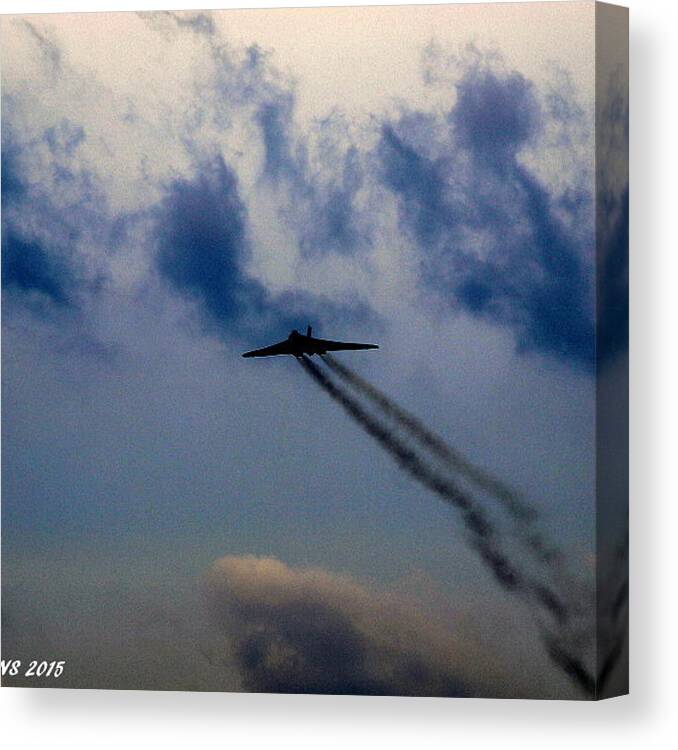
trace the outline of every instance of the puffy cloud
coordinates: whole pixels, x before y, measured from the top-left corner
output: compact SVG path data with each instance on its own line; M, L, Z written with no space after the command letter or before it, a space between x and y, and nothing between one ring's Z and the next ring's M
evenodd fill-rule
M291 568L275 558L226 556L214 563L207 576L206 591L213 616L226 637L229 656L239 668L245 690L256 692L454 696L504 693L500 679L487 668L488 654L479 655L471 644L461 642L427 612L418 610L414 603L390 593L374 592L350 578L315 568Z
M194 176L177 178L169 184L160 205L153 210L153 226L151 240L155 247L155 263L161 275L174 290L195 304L208 331L239 336L244 333L263 337L286 334L292 326L304 326L309 318L322 313L324 321L343 315L345 319L356 320L368 314L360 303L354 303L352 311L346 311L340 303L299 290L272 294L265 285L247 272L252 250L247 208L240 194L238 177L220 155L198 163Z
M44 131L34 142L21 142L16 136L12 121L12 100L3 99L2 182L2 285L14 298L44 313L51 304L57 308L78 307L82 294L97 287L96 270L88 268L80 244L90 222L100 212L94 205L97 196L91 175L73 168L72 156L85 138L84 132L67 121L62 121Z
M295 104L294 91L281 91L278 96L265 102L256 113L255 120L260 129L264 147L263 178L283 191L284 200L279 207L279 219L289 224L297 235L301 252L308 256L333 252L348 254L370 245L372 223L368 221L358 203L358 193L366 181L365 152L361 153L348 132L346 124L341 117L332 116L314 125L306 136L298 135L294 121Z
M481 159L497 163L515 157L519 149L533 138L539 127L541 115L532 84L520 74L515 72L500 76L491 69L472 67L457 85L457 102L449 117L455 128L461 145L471 150Z
M114 99L96 79L78 72L70 54L59 54L58 91L71 106L34 101L18 81L9 84L13 98L23 100L24 115L40 110L40 131L31 123L29 145L41 158L32 158L32 180L9 166L3 189L6 285L61 304L75 301L84 279L123 278L127 288L148 283L147 270L156 267L172 291L195 304L210 331L227 323L233 331L275 336L321 312L382 306L388 313L405 298L443 299L452 315L460 311L513 333L519 352L540 352L590 372L594 352L593 219L591 184L581 146L586 119L567 76L546 92L518 72L503 69L500 58L477 55L456 65L453 78L442 82L457 99L444 110L403 110L394 118L379 112L361 125L336 113L301 128L296 120L296 82L276 69L271 54L254 45L240 50L224 43L211 16L204 14L145 14L133 20L134 33L170 64L169 49L178 45L203 63L194 69L183 67L172 107L161 85L150 99L123 88ZM49 37L24 24L24 35L43 47ZM375 268L385 268L398 284L381 283ZM559 182L554 171L581 175ZM619 325L602 321L601 332L620 329ZM547 165L568 160L573 164L556 170ZM4 161L12 162L12 151L3 144ZM4 107L3 126L15 120ZM49 50L60 50L51 33ZM21 197L30 184L31 199Z
M23 300L52 313L58 305L76 307L105 280L111 291L131 292L153 285L157 270L169 289L194 307L208 332L260 337L263 342L321 314L327 325L340 314L347 320L364 319L369 306L354 294L332 295L332 285L319 286L304 279L304 263L297 254L344 250L355 243L359 234L353 220L353 197L361 181L358 153L343 143L321 176L309 160L307 141L294 127L294 83L278 72L267 53L254 46L238 49L224 43L208 14L158 14L130 19L135 33L164 55L173 44L193 51L205 64L182 80L170 113L160 87L153 102L124 90L111 99L101 78L85 75L64 50L54 84L61 97L51 108L33 99L34 94L14 75L3 104L3 283ZM17 36L27 49L48 39L35 26L20 24ZM36 90L47 89L54 65L35 70ZM272 283L272 269L289 268L287 283ZM263 184L281 187L276 195ZM61 50L56 40L49 49Z
M291 91L280 95L276 100L264 102L257 111L255 119L261 130L264 148L264 162L263 171L265 176L275 182L282 178L287 176L298 179L299 167L297 159L293 153L290 134L291 120L294 107L294 101Z
M237 178L221 156L200 165L195 179L179 178L172 182L158 211L156 224L157 262L160 272L180 293L199 300L206 314L213 322L223 323L241 316L247 308L262 308L266 292L257 284L243 276L242 267L249 251L246 223L246 210L238 191Z
M2 250L2 283L4 288L28 294L36 293L47 298L58 305L65 305L69 303L69 289L72 281L68 270L50 257L44 246L35 242L23 240L11 227L3 227Z
M561 194L535 174L522 160L522 150L533 146L542 131L544 112L534 86L521 75L473 64L456 84L457 102L443 119L410 112L383 126L379 150L383 182L397 197L401 224L419 244L423 280L456 307L514 331L519 350L543 352L588 369L593 367L594 342L593 279L593 232L582 231L582 227L591 226L591 191L570 189Z

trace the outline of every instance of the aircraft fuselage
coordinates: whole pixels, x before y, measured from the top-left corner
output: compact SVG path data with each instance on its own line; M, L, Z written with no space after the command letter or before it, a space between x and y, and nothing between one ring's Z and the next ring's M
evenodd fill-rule
M310 356L314 355L320 355L328 352L323 346L324 341L300 333L294 329L289 335L287 340L289 344L292 356L300 357L305 354Z

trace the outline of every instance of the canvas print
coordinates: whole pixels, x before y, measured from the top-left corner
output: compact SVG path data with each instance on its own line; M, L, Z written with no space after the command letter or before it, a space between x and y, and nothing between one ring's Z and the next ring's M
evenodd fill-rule
M591 700L624 694L628 686L628 166L628 15L624 8L588 2L493 4L2 16L2 685L8 687L130 689Z

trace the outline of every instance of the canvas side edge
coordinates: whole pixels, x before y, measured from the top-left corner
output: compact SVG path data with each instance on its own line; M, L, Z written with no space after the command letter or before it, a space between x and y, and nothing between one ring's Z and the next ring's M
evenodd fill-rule
M596 66L595 73L596 108L595 112L596 337L596 699L603 699L623 695L629 692L629 641L628 637L629 483L629 294L628 289L629 253L628 87L629 75L629 39L628 8L596 2L595 13Z

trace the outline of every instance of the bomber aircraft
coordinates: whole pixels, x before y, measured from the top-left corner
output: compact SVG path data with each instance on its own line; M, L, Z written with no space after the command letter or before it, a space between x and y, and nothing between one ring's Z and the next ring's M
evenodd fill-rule
M295 330L290 333L287 339L267 347L243 353L242 356L246 358L257 357L263 357L279 355L290 355L300 358L305 355L322 355L328 352L347 350L355 350L378 349L378 345L318 339L312 336L312 327L308 325L306 335L302 334Z

